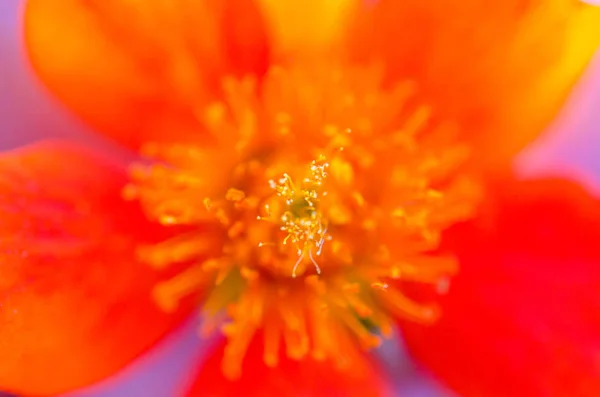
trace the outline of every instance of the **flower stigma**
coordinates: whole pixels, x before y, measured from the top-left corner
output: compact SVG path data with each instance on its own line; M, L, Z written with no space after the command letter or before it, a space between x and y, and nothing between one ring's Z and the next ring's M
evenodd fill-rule
M182 300L197 296L204 316L203 335L219 328L229 340L223 358L223 371L232 380L240 376L244 354L254 337L263 338L265 365L275 367L282 355L298 360L309 356L343 368L355 351L377 347L383 338L390 337L398 317L429 324L439 316L436 305L417 301L403 291L406 283L422 283L434 286L443 294L458 267L454 257L438 251L441 233L450 226L471 217L480 199L479 182L465 170L470 148L460 141L456 124L437 119L412 82L406 80L390 87L384 84L381 69L328 65L320 67L273 67L264 78L225 78L214 103L190 103L198 122L199 142L153 142L141 149L146 159L131 166L130 182L123 190L124 199L139 201L148 218L172 231L173 236L153 245L139 246L139 259L170 275L157 285L153 294L158 305L168 312L176 309Z
M318 208L321 196L325 196L327 192L323 190L323 182L327 176L326 169L330 166L321 155L318 160L311 163L309 175L302 180L300 186L296 186L288 174L283 174L279 181L269 180L270 187L276 191L278 196L285 200L286 209L280 217L273 219L269 206L265 205L267 217L258 216L257 219L281 224L280 229L288 234L283 240L284 245L290 241L297 248L298 259L294 265L291 276L295 279L298 266L307 255L314 266L317 273L321 274L321 270L314 256L320 256L325 242L331 237L327 233L327 224ZM258 247L266 245L261 242Z

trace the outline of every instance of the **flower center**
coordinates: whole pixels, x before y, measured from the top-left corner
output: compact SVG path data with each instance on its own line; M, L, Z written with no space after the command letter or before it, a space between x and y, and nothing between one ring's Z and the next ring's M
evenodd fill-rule
M377 346L381 337L388 337L398 316L429 323L437 317L436 307L418 303L403 294L399 282L423 282L439 286L441 291L457 268L453 257L435 254L443 229L470 216L479 199L478 184L461 170L469 149L455 140L455 126L435 120L429 108L419 103L413 84L406 82L384 89L377 69L303 68L291 69L273 68L258 88L253 79L224 79L222 99L199 110L198 127L214 138L214 142L200 146L192 143L148 144L142 152L153 161L132 166L130 184L124 190L125 199L140 201L149 219L181 231L174 237L156 245L140 247L140 259L160 269L180 263L185 270L156 286L155 299L166 310L173 310L181 299L200 290L206 295L201 308L207 315L205 331L219 325L229 340L222 367L232 379L240 375L241 362L252 337L263 336L265 364L276 366L283 345L287 356L298 360L308 355L343 366L350 350Z

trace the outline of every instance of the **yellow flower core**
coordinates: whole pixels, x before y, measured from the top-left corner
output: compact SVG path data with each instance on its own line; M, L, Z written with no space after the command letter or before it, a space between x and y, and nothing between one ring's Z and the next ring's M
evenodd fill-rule
M156 286L155 299L166 310L174 310L181 299L198 291L205 291L202 309L208 315L207 326L220 325L228 340L222 367L227 377L239 377L242 359L253 336L264 337L264 362L275 367L282 351L293 360L308 356L342 365L350 349L374 347L391 334L393 321L400 316L426 322L436 320L436 307L418 303L401 293L399 281L418 281L443 287L457 268L454 258L431 253L438 247L441 232L450 225L469 217L478 201L478 185L459 170L470 152L456 140L456 126L435 120L429 107L419 102L415 85L407 81L384 89L378 69L327 67L272 68L260 85L252 78L223 80L223 98L197 110L200 134L213 138L211 143L148 144L142 152L153 161L132 165L130 184L124 190L125 199L139 200L151 220L183 230L178 236L153 246L139 247L140 258L159 269L175 264L187 264L184 271Z

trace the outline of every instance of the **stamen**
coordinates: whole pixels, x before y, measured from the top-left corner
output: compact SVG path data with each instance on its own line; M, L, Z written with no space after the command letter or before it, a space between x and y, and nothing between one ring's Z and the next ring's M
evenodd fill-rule
M309 70L274 68L261 80L228 78L223 83L223 98L195 111L202 126L214 139L213 147L204 143L146 144L142 152L154 162L132 165L130 182L123 190L124 200L139 200L149 219L178 234L157 244L139 246L138 258L159 270L186 267L182 272L158 284L153 295L158 305L166 311L175 310L180 300L201 290L208 295L201 308L211 319L204 331L219 327L229 340L222 363L224 373L231 378L240 377L242 359L253 337L264 337L264 360L267 366L276 367L281 353L297 360L309 355L337 366L347 365L358 348L372 348L391 335L398 316L425 323L435 321L439 314L436 305L422 305L402 293L397 280L425 283L445 294L458 267L455 258L430 254L437 251L444 228L471 217L480 197L478 181L463 173L462 165L471 152L468 147L454 140L457 126L439 121L431 107L422 103L414 83L407 81L385 89L381 69L327 68Z
M319 266L315 260L312 255L312 251L313 250L309 251L309 256L312 262L315 267L317 273L320 274L321 274L321 270Z
M295 278L296 278L296 272L299 265L302 261L304 258L304 256L302 254L298 259L294 265L292 272L292 277ZM317 268L318 270L318 267ZM320 274L320 271L319 272Z

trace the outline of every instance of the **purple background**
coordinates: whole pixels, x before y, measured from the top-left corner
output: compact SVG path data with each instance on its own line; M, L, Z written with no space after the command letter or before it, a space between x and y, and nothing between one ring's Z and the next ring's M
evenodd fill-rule
M0 0L0 149L9 149L35 140L42 136L69 139L115 151L109 143L96 136L58 104L51 100L30 73L24 58L19 36L20 22L19 18L20 0ZM544 138L524 151L515 163L516 170L525 178L543 175L559 175L576 179L596 193L600 192L600 56L598 56L572 95L571 99ZM68 397L127 397L134 396L157 397L176 396L189 379L190 371L202 359L204 351L201 340L195 336L196 321L191 321L141 359L113 377L86 391L69 394ZM402 397L439 397L450 396L407 360L400 346L389 343L380 352L398 372L396 382Z

